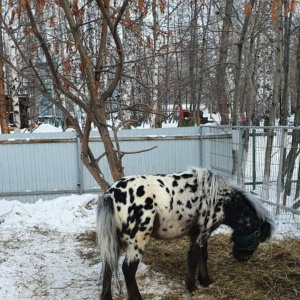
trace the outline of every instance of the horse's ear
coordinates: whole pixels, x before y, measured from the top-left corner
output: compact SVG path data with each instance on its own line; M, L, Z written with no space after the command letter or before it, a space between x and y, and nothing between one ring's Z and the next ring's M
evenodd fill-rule
M263 242L271 237L271 224L269 222L265 221L261 224L260 233L260 237L259 235L260 242Z

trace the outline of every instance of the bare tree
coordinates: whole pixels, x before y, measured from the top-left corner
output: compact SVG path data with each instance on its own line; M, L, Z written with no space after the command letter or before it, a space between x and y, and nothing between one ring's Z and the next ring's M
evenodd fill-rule
M233 99L232 120L232 125L238 125L239 109L240 102L238 98L240 94L240 90L239 85L240 87L241 77L242 59L244 43L247 36L247 32L249 24L250 18L252 14L253 7L255 3L255 0L251 0L249 4L248 2L245 7L245 16L241 32L237 46L237 56L235 70L234 75L234 79L235 87ZM233 148L232 152L233 162L233 167L232 174L236 174L238 161L237 160L237 150ZM247 156L248 151L249 137L249 130L245 130L245 151ZM250 125L249 119L249 115L248 115L246 120L248 120L247 125ZM249 101L254 101L253 97L251 100ZM246 69L245 72L249 72Z
M7 63L16 71L18 75L33 81L39 92L60 109L76 129L78 135L82 142L82 161L104 191L109 185L103 175L99 165L100 158L106 158L114 181L124 175L122 163L123 154L120 149L118 142L113 143L109 133L109 126L106 121L106 102L115 89L121 77L124 63L124 54L118 30L118 26L129 1L125 0L112 19L109 4L109 0L90 2L80 7L77 1L73 1L72 5L66 0L54 3L23 1L21 8L11 3L6 5L11 13L10 23L14 23L14 16L18 10L18 27L11 29L11 25L2 17L1 21L6 29L7 34L22 61L22 66L18 67L13 61L6 57ZM84 21L85 5L93 5L101 17L102 29L102 36L98 48L98 52L94 54L85 42L86 38L84 27ZM101 78L103 78L103 54L107 45L106 27L109 31L115 48L113 76L106 86L101 86ZM56 37L51 35L48 31L44 30L43 24L48 21L54 27L56 17L53 12L60 12L65 17L64 29L67 34L67 39L62 38L66 34ZM89 137L92 123L96 126L104 144L105 152L95 157L89 146ZM28 56L18 37L18 28L26 32L32 46L39 45L37 53L38 57ZM66 102L80 107L87 114L86 126L82 131L77 118L66 108ZM49 92L45 80L45 74L48 74L52 81L53 93ZM86 88L82 89L81 80ZM30 70L30 76L24 70ZM95 20L94 23L97 27L99 23ZM72 69L76 71L71 73Z
M294 130L292 134L292 139L291 148L287 157L286 161L286 166L284 172L285 178L285 182L283 198L283 205L286 205L287 196L291 195L292 180L294 172L295 164L296 160L299 155L300 131ZM294 124L295 128L300 126L300 25L298 29L297 62L297 99L295 113ZM295 200L299 197L300 189L300 172L298 168L298 174L297 185L296 189ZM294 207L297 208L299 207Z
M272 101L269 110L269 124L274 127L275 124L275 120L278 107L279 99L281 97L282 77L283 46L282 14L282 4L275 1L273 1L274 9L276 13L275 23L276 37L276 63L274 72L273 89ZM274 129L270 129L268 133L265 154L265 165L263 181L263 198L268 200L269 196L269 182L271 167L271 159L272 151L274 136Z
M7 125L6 106L5 87L4 65L4 62L2 58L3 56L3 43L2 30L1 19L0 21L0 118L1 134L5 134L9 133L8 124ZM0 7L2 7L2 0L0 0Z
M227 78L226 74L228 50L229 46L229 41L231 22L233 6L233 0L226 0L226 5L223 20L222 30L220 44L220 50L219 59L217 67L216 76L217 93L216 95L218 98L219 109L221 117L221 124L229 124L229 111L228 106L229 106L227 94L226 89L226 78Z

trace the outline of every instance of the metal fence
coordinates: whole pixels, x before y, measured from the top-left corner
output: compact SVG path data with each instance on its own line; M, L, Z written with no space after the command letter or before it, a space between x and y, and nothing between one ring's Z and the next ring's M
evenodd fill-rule
M300 202L299 193L300 187L299 158L300 128L288 127L273 127L220 126L211 128L210 132L209 147L210 159L207 163L211 169L231 179L241 185L247 190L260 196L277 218L296 224L300 228ZM265 169L269 158L269 172ZM271 141L271 147L267 145L268 139ZM267 149L270 149L268 156Z
M123 159L125 174L144 174L167 173L182 171L191 166L205 167L231 179L253 193L257 194L269 205L271 210L280 218L286 218L299 225L299 210L300 202L298 198L300 183L298 148L300 141L300 128L288 127L259 127L201 126L199 127L152 129L124 130L119 132L119 139L122 150L127 153ZM34 202L41 198L45 200L72 193L99 193L99 187L93 178L83 166L80 160L81 143L74 132L66 133L43 133L0 135L0 199L4 198L8 200L16 199L25 202ZM104 151L103 145L97 132L91 132L91 149L100 156ZM270 172L266 175L266 152L268 139L272 138L272 146L270 154ZM101 168L108 181L112 182L106 159L101 159L100 164ZM157 148L147 152L142 151L153 147Z

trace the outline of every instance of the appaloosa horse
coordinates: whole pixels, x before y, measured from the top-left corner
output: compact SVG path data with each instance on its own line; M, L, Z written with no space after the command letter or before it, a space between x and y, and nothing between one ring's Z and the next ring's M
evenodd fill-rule
M126 255L122 267L125 278L129 300L142 300L135 277L137 268L150 237L161 239L173 239L188 235L191 241L188 259L186 281L186 287L191 292L196 289L195 273L198 266L198 279L200 284L206 287L212 282L209 276L207 266L207 241L213 231L221 224L229 225L232 229L233 255L238 261L248 261L260 243L270 238L274 229L274 222L260 201L249 193L233 185L223 178L206 169L192 168L187 171L180 173L161 175L131 176L125 177L114 183L99 199L97 214L97 233L104 273L101 300L112 299L111 283L112 275L118 268L118 259L121 251L125 251Z

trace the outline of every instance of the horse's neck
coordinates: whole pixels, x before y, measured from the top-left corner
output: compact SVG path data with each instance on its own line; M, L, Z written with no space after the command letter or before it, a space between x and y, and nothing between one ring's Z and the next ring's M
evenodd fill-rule
M252 230L252 228L257 226L259 222L258 218L253 210L242 202L236 201L234 200L229 202L224 205L224 224L230 226L233 230L244 231Z

